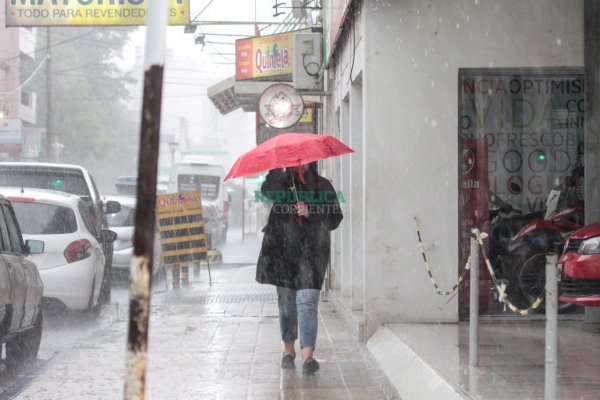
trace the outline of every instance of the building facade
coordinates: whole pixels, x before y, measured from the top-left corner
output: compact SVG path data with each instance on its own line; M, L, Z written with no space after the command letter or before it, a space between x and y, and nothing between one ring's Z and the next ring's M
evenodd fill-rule
M324 162L325 171L344 194L345 220L335 233L330 277L333 301L365 341L383 324L393 322L458 323L466 285L461 285L462 296L438 296L426 271L415 227L418 220L431 273L442 289L450 289L457 281L466 261L464 227L489 228L487 199L471 205L464 201L471 183L479 184L531 212L543 210L547 192L574 167L577 145L585 141L586 184L597 175L597 166L592 162L594 130L584 127L583 110L556 104L583 104L584 67L589 68L584 59L584 1L544 0L519 1L457 0L431 3L418 0L395 2L334 0L326 3L324 34L327 73L323 132L332 133L353 148L357 153ZM483 182L464 180L465 144L467 138L478 139L486 146ZM592 185L586 187L586 222L597 220L597 196ZM484 309L494 313L493 291L488 292ZM522 186L514 194L507 189L513 180ZM544 166L539 168L532 157L539 156ZM556 142L545 143L542 137L556 138ZM570 91L560 84L571 81Z

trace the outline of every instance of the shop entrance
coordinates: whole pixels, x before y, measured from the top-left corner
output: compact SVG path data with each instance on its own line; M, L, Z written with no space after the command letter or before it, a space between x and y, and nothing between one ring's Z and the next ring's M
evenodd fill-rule
M489 68L489 69L459 69L459 94L458 134L462 163L459 190L459 264L462 270L469 254L470 230L476 227L490 236L485 241L485 250L496 277L505 284L509 300L520 308L529 308L536 298L543 294L544 272L544 254L563 242L568 234L584 225L583 168L584 113L585 104L583 68ZM480 313L495 314L504 312L503 304L496 301L497 296L486 264L480 254ZM466 279L459 291L459 312L461 320L468 318L469 283Z

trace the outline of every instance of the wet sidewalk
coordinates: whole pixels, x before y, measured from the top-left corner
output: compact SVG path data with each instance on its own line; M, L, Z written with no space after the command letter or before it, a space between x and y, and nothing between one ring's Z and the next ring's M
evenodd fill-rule
M166 291L159 283L152 299L146 398L171 400L180 399L222 400L249 399L363 399L367 400L398 399L396 391L377 366L365 345L359 345L327 301L320 303L319 332L315 355L322 367L313 377L301 374L301 361L297 357L295 370L283 370L279 367L281 352L276 295L273 287L254 283L255 265L243 265L245 253L254 254L252 241L237 256L230 252L233 263L211 266L213 286L209 286L208 273L205 264L197 277L190 271L190 287ZM16 398L21 399L122 399L125 349L127 330L127 315L123 312L123 317L84 340L79 340L71 350L63 352L48 362L33 382Z
M481 322L479 333L479 367L469 368L469 324L388 324L381 328L369 339L368 346L379 365L387 374L403 399L427 399L432 398L455 399L544 399L545 339L544 320L530 321L515 317L510 319ZM558 331L557 398L565 400L586 399L600 399L600 333L584 332L582 321L560 321Z

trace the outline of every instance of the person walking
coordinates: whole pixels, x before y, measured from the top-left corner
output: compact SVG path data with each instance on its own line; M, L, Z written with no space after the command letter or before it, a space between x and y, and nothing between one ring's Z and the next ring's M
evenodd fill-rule
M336 193L330 182L318 174L314 163L286 170L278 169L270 171L261 187L261 195L273 202L266 226L263 230L264 235L257 266L256 279L258 283L275 285L277 289L279 312L279 322L284 349L281 364L283 369L291 369L295 367L295 341L299 338L302 360L302 373L313 374L319 369L319 364L314 357L318 323L318 301L330 256L330 232L338 227L343 217Z

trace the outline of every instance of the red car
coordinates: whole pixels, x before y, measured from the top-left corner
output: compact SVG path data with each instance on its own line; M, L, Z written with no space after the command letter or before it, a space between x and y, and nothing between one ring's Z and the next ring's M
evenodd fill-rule
M588 307L600 307L600 221L587 225L574 232L569 238L564 248L564 251L559 260L559 269L561 272L561 278L559 284L561 301Z

